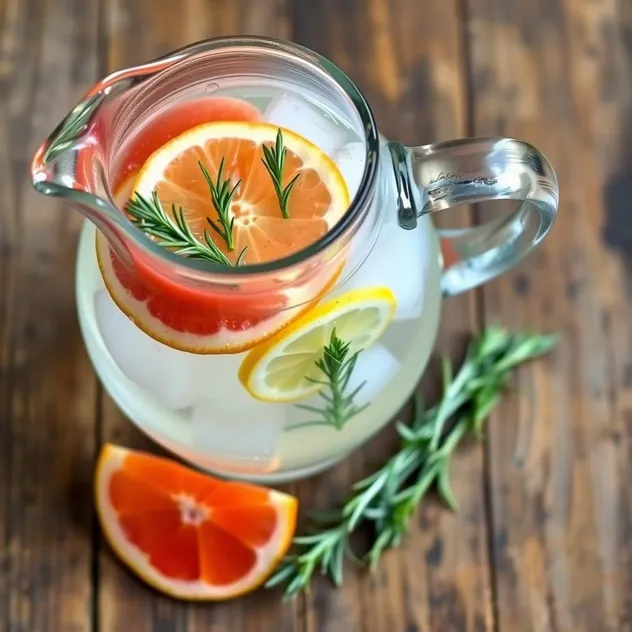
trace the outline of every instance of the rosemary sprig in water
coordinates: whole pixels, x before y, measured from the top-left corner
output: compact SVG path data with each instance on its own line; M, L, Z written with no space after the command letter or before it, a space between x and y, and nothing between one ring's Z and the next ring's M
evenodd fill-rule
M469 433L480 437L484 422L497 404L514 368L520 364L550 351L555 343L555 337L524 334L513 335L493 326L483 332L471 345L459 372L453 376L451 361L443 359L443 396L437 405L425 410L421 401L416 399L412 425L396 424L402 442L399 449L377 472L354 485L346 502L340 508L313 517L319 528L313 534L294 538L295 553L285 558L265 586L284 585L286 598L308 589L314 573L327 574L338 587L342 582L344 557L358 560L351 549L350 536L360 525L369 524L373 533L371 546L361 561L369 567L374 567L388 548L398 546L407 531L410 519L428 490L436 485L439 495L448 506L455 509L456 502L449 483L449 468L450 458L461 440Z
M158 245L172 250L177 254L193 259L213 262L228 266L233 266L231 262L212 240L206 229L203 234L203 241L199 240L191 231L185 218L183 208L172 203L171 216L165 211L156 193L153 192L150 200L137 193L128 203L126 209L131 221L147 234L154 237ZM240 264L238 259L235 265Z
M231 214L230 209L233 196L241 182L241 178L231 189L231 178L224 179L223 174L225 159L221 158L216 180L214 183L206 167L200 161L198 164L208 185L214 207L217 212L221 228L216 222L209 218L207 220L210 226L226 243L229 252L234 251L234 245L233 232L235 217Z
M136 192L135 198L128 202L127 209L130 220L146 233L156 238L158 245L171 249L177 254L194 259L210 261L228 266L234 266L213 241L205 229L202 240L194 236L186 222L184 209L180 206L172 205L171 216L164 210L155 192L149 200ZM231 177L224 178L225 159L222 157L216 179L212 179L208 171L202 162L197 162L208 185L213 205L218 215L218 222L208 217L207 221L210 227L226 244L228 252L234 251L234 229L235 217L231 212L232 199L241 182L239 179L233 186ZM275 145L271 147L263 145L263 163L271 178L283 217L289 218L288 203L290 195L300 174L297 174L284 188L282 183L286 152L280 127L277 133ZM247 247L239 253L234 265L242 265Z
M307 426L318 425L328 425L340 431L350 419L364 410L369 405L357 406L354 402L355 398L366 382L359 385L350 392L347 392L349 381L360 353L361 349L350 355L350 344L339 338L334 328L331 334L329 343L323 347L323 355L315 364L323 375L323 379L305 378L312 382L324 386L323 390L319 394L324 401L322 408L308 405L297 405L297 408L312 412L316 419L291 426L289 429L295 429Z
M158 245L172 249L177 254L194 259L210 261L233 267L231 262L213 241L205 229L202 242L194 236L186 221L183 207L172 204L172 218L163 208L156 193L153 192L150 200L136 193L134 198L128 202L126 209L131 220L146 233L157 238ZM215 183L201 161L198 163L208 185L213 205L218 215L220 227L216 222L207 217L208 224L225 242L229 253L234 250L233 228L235 219L230 210L232 198L241 180L231 188L229 179L223 179L224 158L222 158ZM236 259L235 266L242 264L246 248L244 248Z
M285 160L287 150L284 146L283 137L281 129L279 127L274 147L262 146L264 155L262 161L271 178L278 200L281 212L284 219L289 219L288 205L289 197L298 179L300 174L296 174L288 184L284 188L282 183Z

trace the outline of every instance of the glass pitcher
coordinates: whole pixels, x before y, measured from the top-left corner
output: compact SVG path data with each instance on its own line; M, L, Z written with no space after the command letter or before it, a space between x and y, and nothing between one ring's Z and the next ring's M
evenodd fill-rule
M93 87L38 150L32 164L32 183L41 194L64 197L88 219L80 235L76 276L76 295L81 331L92 362L104 386L125 415L162 446L203 469L232 477L279 482L315 474L341 459L383 427L411 395L423 373L436 338L442 298L468 290L504 272L528 255L551 229L558 205L557 179L551 165L538 150L521 141L502 138L467 139L410 148L379 136L371 109L356 86L335 64L295 43L250 37L218 39L194 44L149 63L114 73ZM254 119L300 135L331 159L344 179L350 200L346 212L323 236L280 258L232 267L188 258L160 245L124 212L140 168L154 151L189 129L212 120ZM457 205L501 199L517 201L515 211L480 227L440 233L432 225L430 215Z

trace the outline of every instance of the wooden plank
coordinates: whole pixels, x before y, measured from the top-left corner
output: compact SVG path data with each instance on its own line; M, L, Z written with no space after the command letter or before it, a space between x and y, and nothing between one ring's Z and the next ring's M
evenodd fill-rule
M359 12L356 2L339 3L332 0L322 0L318 2L295 1L293 40L327 57L336 63L357 82L365 69L364 61L368 53L371 37L366 31L366 16ZM364 629L364 609L360 578L354 569L346 568L344 586L336 590L326 578L316 577L309 595L301 595L296 598L301 603L304 631L335 632ZM352 457L320 476L300 482L297 487L302 514L307 514L316 507L327 507L343 498L352 483L363 476L363 454L356 452Z
M74 104L69 97L78 99L93 81L96 73L96 7L78 0L60 0L54 4L40 0L6 0L0 3L0 169L3 195L0 201L0 428L0 629L8 631L91 631L91 544L92 518L91 467L94 445L95 381L83 349L75 317L74 298L74 265L77 232L82 220L61 201L46 200L34 191L25 175L35 150Z
M606 0L468 0L472 41L472 68L476 133L520 136L544 150L558 171L561 193L559 222L543 248L517 271L485 287L485 318L518 328L561 331L564 337L556 355L522 372L517 395L506 400L491 424L489 437L490 489L494 533L493 547L499 630L560 631L629 630L631 625L632 563L632 497L629 489L632 430L629 420L631 342L630 337L629 197L630 193L629 118L632 90L631 18L629 4ZM605 249L602 231L613 249Z
M458 1L426 1L421 11L416 1L356 0L300 2L295 13L295 39L336 61L362 89L374 110L383 134L415 145L466 135L466 106ZM336 591L325 581L318 581L306 605L306 629L333 632L352 630L381 631L388 630L487 630L492 628L483 489L483 460L480 446L458 453L452 467L452 476L462 512L458 517L428 501L424 506L404 548L386 556L375 575L360 577L350 569L342 589ZM316 480L299 484L301 502L304 507L329 503L355 480L371 471L373 463L390 455L394 446L392 430L386 430L347 462ZM476 328L474 294L453 299L445 305L439 350L459 355L463 334ZM450 214L449 224L468 222L467 212ZM425 391L435 391L431 379L424 379Z
M106 18L107 68L111 70L145 61L197 40L217 36L242 33L288 37L288 3L283 0L264 0L235 2L192 0L158 4L152 0L129 2L122 0L106 0L104 13ZM224 604L194 606L176 602L158 595L129 574L113 556L109 548L102 546L100 558L99 631L104 632L118 632L129 629L135 632L182 632L186 631L241 632L267 632L271 630L293 631L296 623L295 604L285 605L274 595L262 592ZM156 452L160 451L125 419L106 396L103 408L103 440Z

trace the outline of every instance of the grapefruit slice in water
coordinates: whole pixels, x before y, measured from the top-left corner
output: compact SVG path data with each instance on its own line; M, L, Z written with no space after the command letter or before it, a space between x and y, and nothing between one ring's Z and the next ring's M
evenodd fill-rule
M234 265L243 251L245 264L265 263L283 258L303 249L323 236L345 213L349 204L349 196L344 179L333 162L314 145L290 131L282 130L286 152L283 173L283 186L297 178L288 203L289 219L283 217L272 180L262 161L264 146L273 147L279 130L274 126L260 122L231 121L208 123L192 128L161 147L148 158L134 184L134 193L149 199L155 191L166 213L172 213L172 204L182 208L189 228L200 241L206 233ZM104 237L97 235L97 250L99 263L106 286L117 305L146 333L172 347L196 353L234 353L249 349L271 336L312 306L333 284L341 265L319 261L296 286L279 288L279 280L271 275L246 294L237 288L231 292L221 288L214 292L200 285L178 282L139 257L135 257L133 266L123 264L110 249ZM225 239L209 228L209 219L218 224L218 216L200 162L215 182L220 169L232 186L237 185L230 207L230 214L234 218L233 247L229 248Z

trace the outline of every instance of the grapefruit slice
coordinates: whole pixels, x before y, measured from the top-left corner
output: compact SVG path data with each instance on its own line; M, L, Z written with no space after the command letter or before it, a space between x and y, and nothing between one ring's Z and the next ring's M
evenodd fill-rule
M349 206L349 194L343 177L333 161L310 142L289 130L282 130L282 139L287 152L283 172L283 183L286 187L293 179L298 178L289 198L289 219L283 217L271 178L263 163L263 146L274 147L279 131L279 127L265 123L231 122L219 123L215 122L196 127L170 142L152 155L142 169L135 184L134 193L149 199L155 191L164 208L170 210L173 204L183 207L188 225L199 239L209 227L208 219L218 221L207 183L198 164L203 163L214 182L223 161L222 175L229 179L231 186L237 184L230 211L235 220L233 250L227 250L226 241L213 231L207 231L217 246L234 262L245 247L245 263L254 264L281 259L304 248L324 235L342 216Z
M200 473L170 460L106 443L101 452L96 469L96 507L102 530L111 547L130 569L154 588L173 597L193 601L226 600L254 590L266 580L289 548L296 527L297 499L280 492L249 484L223 481Z
M200 241L206 234L234 265L245 248L245 264L270 262L301 250L321 237L343 216L349 206L349 194L344 180L334 163L313 144L290 131L282 130L286 151L283 178L284 187L298 176L289 201L289 219L283 218L272 180L262 161L264 146L273 147L279 130L275 125L242 121L209 123L193 128L169 142L151 155L136 179L133 190L147 199L155 192L166 212L171 214L173 203L183 208L188 226ZM332 286L342 268L341 260L314 259L302 270L295 269L283 279L271 274L246 288L219 286L213 288L177 278L140 257L135 257L132 264L121 261L109 247L104 237L97 234L97 255L105 284L115 302L147 334L171 347L196 353L237 353L251 348L270 337L314 305ZM200 163L204 166L211 180L215 181L222 166L222 174L232 183L238 183L230 207L230 214L234 219L233 248L229 249L225 240L209 227L209 220L219 221Z

